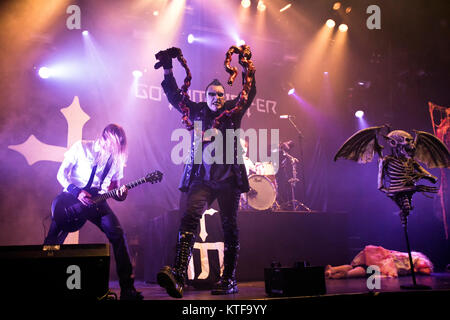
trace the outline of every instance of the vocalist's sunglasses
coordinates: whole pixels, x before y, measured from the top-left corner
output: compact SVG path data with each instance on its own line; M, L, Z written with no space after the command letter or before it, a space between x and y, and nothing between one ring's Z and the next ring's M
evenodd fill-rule
M224 93L220 92L208 92L208 96L213 97L217 95L219 97L223 97L224 95Z

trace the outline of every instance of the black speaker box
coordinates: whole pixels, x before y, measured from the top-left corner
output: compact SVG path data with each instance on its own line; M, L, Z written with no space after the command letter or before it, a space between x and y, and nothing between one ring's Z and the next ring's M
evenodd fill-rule
M273 267L264 269L265 281L265 291L270 296L301 296L320 295L326 293L326 287L324 271L324 267L318 266L313 266L297 265L291 268L287 267Z
M109 268L110 263L109 244L80 244L76 245L67 245L47 246L37 245L15 246L0 246L0 278L2 297L9 299L41 300L46 299L70 299L93 300L103 298L109 291Z

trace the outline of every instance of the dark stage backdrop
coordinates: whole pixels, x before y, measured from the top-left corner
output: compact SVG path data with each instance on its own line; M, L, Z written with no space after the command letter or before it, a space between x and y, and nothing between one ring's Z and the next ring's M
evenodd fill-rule
M173 46L181 47L194 77L189 94L193 100L202 101L205 87L214 77L226 84L227 77L223 65L225 51L236 42L235 31L252 47L258 94L243 121L243 129L279 129L280 141L294 141L292 154L300 160L299 181L295 196L312 209L323 212L348 211L350 254L355 254L368 243L405 251L396 206L376 190L376 162L365 166L347 162L332 162L333 156L343 141L360 128L353 114L357 105L364 102L369 126L389 122L395 128L432 131L427 111L427 101L450 106L448 92L443 84L448 83L448 43L439 39L448 39L448 20L443 21L440 7L424 9L422 1L406 2L397 9L383 2L383 29L371 32L365 28L367 2L361 1L354 5L354 28L350 29L346 55L341 56L341 68L332 68L333 59L326 55L332 49L333 40L326 45L325 54L309 74L301 68L309 46L329 14L329 1L305 2L284 17L266 17L266 30L257 30L256 18L250 18L237 27L239 0L227 12L230 18L218 18L225 8L212 8L203 1L193 1L179 17L161 24L153 14L154 8L139 9L138 1L78 1L82 16L82 30L70 30L66 28L68 2L11 1L4 4L1 13L0 162L0 245L41 244L50 222L50 203L61 189L55 177L64 151L77 139L95 139L107 123L115 122L124 127L129 140L129 159L125 172L124 182L139 178L154 170L163 171L164 178L161 184L144 185L130 191L126 202L109 201L126 230L130 244L138 251L144 247L146 227L150 220L179 207L180 193L177 189L183 166L172 163L171 152L178 142L170 140L174 130L181 127L180 114L170 107L160 85L163 78L163 70L153 70L155 52ZM433 201L417 194L415 211L410 219L412 247L429 255L441 266L449 262L447 241L444 237L441 216L434 212ZM80 232L80 242L105 241L105 237L90 224ZM36 71L43 65L60 67L60 77L40 79ZM294 127L286 120L278 118L283 114L292 115L303 136L301 140ZM241 89L240 76L233 87L225 85L228 95L237 95ZM178 62L174 62L175 76L181 86L184 73ZM361 80L372 82L364 93L355 83ZM204 40L188 44L186 40L190 32ZM424 24L420 29L414 23L420 10ZM422 34L433 29L436 37L430 41ZM131 72L137 69L143 72L142 77L135 81ZM291 87L296 87L297 97L286 95ZM80 32L86 27L90 35L84 38ZM410 28L397 26L397 21L404 21ZM432 46L433 50L419 51Z

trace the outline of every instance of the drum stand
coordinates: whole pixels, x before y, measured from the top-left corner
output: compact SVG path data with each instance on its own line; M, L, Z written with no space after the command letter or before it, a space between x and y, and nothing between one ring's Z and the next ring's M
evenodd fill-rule
M292 156L284 150L282 150L284 156L288 158L290 160L292 167L292 171L293 177L287 181L290 183L291 189L291 195L292 199L283 206L292 208L292 211L300 211L299 208L302 207L307 210L306 211L310 212L313 211L309 208L303 203L295 199L295 187L296 183L300 181L297 177L297 172L296 168L299 161L298 159Z

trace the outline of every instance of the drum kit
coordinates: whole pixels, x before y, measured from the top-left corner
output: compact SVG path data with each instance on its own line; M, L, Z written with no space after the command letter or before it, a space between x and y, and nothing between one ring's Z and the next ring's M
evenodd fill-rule
M301 202L295 199L295 186L298 181L296 167L299 160L288 153L288 148L286 148L286 143L281 143L278 151L289 161L292 167L293 176L288 181L291 191L291 199L287 203L279 204L278 201L278 185L276 175L277 171L274 164L271 162L257 162L247 168L250 191L241 195L240 206L240 210L272 211L280 211L288 207L290 211L299 211L300 207L303 207L306 211L311 212L311 209ZM248 163L252 163L250 159L247 158L245 162Z
M276 201L277 195L277 184L275 176L275 170L273 164L269 162L257 163L255 165L256 173L250 174L248 178L250 187L250 192L241 195L241 204L243 209L247 208L252 208L256 210L266 210L279 207Z

